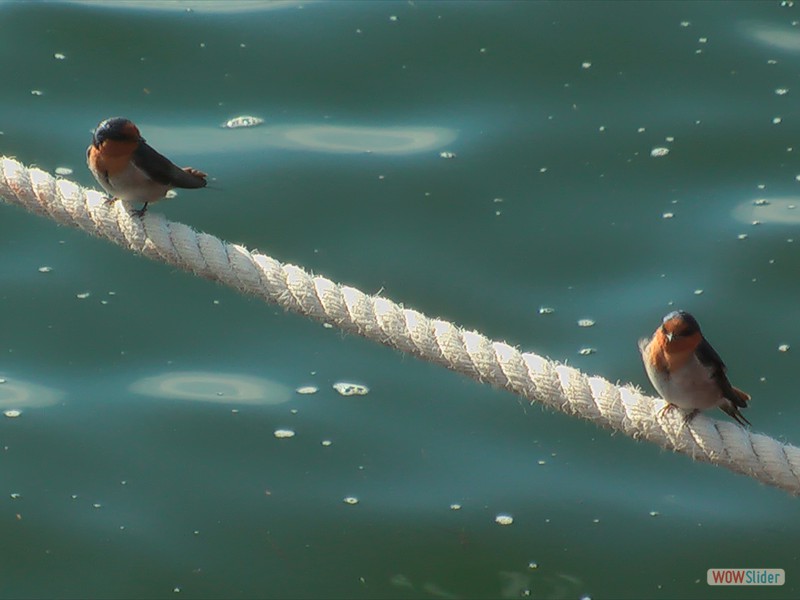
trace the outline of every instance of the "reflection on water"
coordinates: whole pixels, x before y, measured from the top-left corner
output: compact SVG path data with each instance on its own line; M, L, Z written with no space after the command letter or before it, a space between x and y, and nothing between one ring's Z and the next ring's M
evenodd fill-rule
M796 51L800 50L800 31L777 25L747 22L744 28L746 33L751 37L761 43L781 50Z
M58 403L64 395L62 391L41 385L20 380L8 379L4 379L0 386L0 409L13 409L50 406Z
M433 150L451 142L455 137L454 131L442 128L410 128L319 126L291 126L283 128L276 128L273 132L278 134L282 140L281 146L287 148L309 149L318 151L339 153L370 152L388 154L407 154Z
M529 572L513 571L499 571L498 576L500 587L497 591L497 597L502 598L541 597L556 598L587 598L581 595L585 588L583 582L577 577L565 574L533 574L533 567ZM411 578L401 573L389 577L389 583L394 587L402 590L406 593L421 591L432 597L446 599L463 597L460 593L445 588L429 581L414 583Z
M194 371L190 372L172 372L141 379L133 383L129 388L133 392L152 397L222 403L249 404L280 404L288 401L293 396L290 388L266 379L236 374L212 372Z
M746 224L751 224L755 222L766 223L800 224L800 197L787 197L749 200L738 205L733 211L734 218Z
M367 153L401 155L432 151L442 148L457 138L455 130L439 127L375 127L348 125L280 125L251 128L221 129L217 124L206 127L162 127L145 123L140 125L143 135L155 146L167 153L196 154L243 153L269 147L330 153Z
M183 12L187 11L207 13L240 13L298 7L309 2L299 2L295 0L272 0L268 2L264 0L211 0L205 1L193 0L73 0L73 3L129 10L166 10Z

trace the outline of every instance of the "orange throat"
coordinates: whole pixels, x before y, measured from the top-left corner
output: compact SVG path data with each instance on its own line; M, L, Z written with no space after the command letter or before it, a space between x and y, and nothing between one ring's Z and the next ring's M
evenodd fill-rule
M138 142L130 141L106 140L101 143L99 148L93 147L93 153L98 170L113 175L122 172L127 168L133 153L138 146Z
M656 335L650 347L650 360L657 368L661 372L671 373L681 368L690 361L702 338L700 332L684 338L675 339L668 341L665 335L659 331Z

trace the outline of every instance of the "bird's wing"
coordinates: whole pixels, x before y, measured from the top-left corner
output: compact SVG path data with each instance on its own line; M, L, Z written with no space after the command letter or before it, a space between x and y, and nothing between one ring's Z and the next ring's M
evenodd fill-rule
M749 397L744 393L744 397L732 386L726 374L726 366L718 354L704 337L696 350L696 354L700 362L710 370L711 377L717 382L720 387L723 396L732 402L735 406L742 407L746 407Z
M132 160L136 166L146 173L154 180L165 185L181 188L199 188L207 186L205 176L198 175L199 171L193 169L188 171L178 167L143 141L134 152Z
M697 357L704 366L725 372L726 370L726 366L719 355L706 339L702 338L696 350Z

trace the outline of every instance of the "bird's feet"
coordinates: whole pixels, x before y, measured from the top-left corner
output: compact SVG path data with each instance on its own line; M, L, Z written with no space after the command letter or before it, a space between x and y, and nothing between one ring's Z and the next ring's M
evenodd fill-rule
M677 406L668 402L667 402L662 409L658 412L658 416L662 418L666 416L666 414L673 410L673 409L677 408Z
M696 415L700 413L700 410L696 409L692 409L687 413L684 414L683 421L684 425L689 423ZM659 411L658 415L663 418L665 415L674 409L679 408L675 405L670 403L666 403L664 407Z
M108 207L109 207L114 204L114 202L118 199L115 197L109 197L104 201L104 205Z
M130 213L141 218L144 216L147 211L148 203L144 203L143 207L140 209L132 209Z

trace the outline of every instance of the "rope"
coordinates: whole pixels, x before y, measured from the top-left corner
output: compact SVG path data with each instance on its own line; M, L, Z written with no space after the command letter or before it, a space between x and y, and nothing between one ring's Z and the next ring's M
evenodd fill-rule
M720 422L702 414L685 424L678 410L660 414L665 401L644 395L632 385L619 386L531 353L523 353L505 343L492 341L478 332L464 330L444 320L431 318L381 297L369 295L269 257L165 219L161 214L149 212L142 218L129 215L120 202L107 206L103 195L35 168L28 169L13 159L0 156L0 197L13 204L111 241L123 247L263 299L291 311L332 324L346 332L356 334L426 360L548 406L669 449L750 476L761 482L800 496L800 448L748 430L732 422Z

